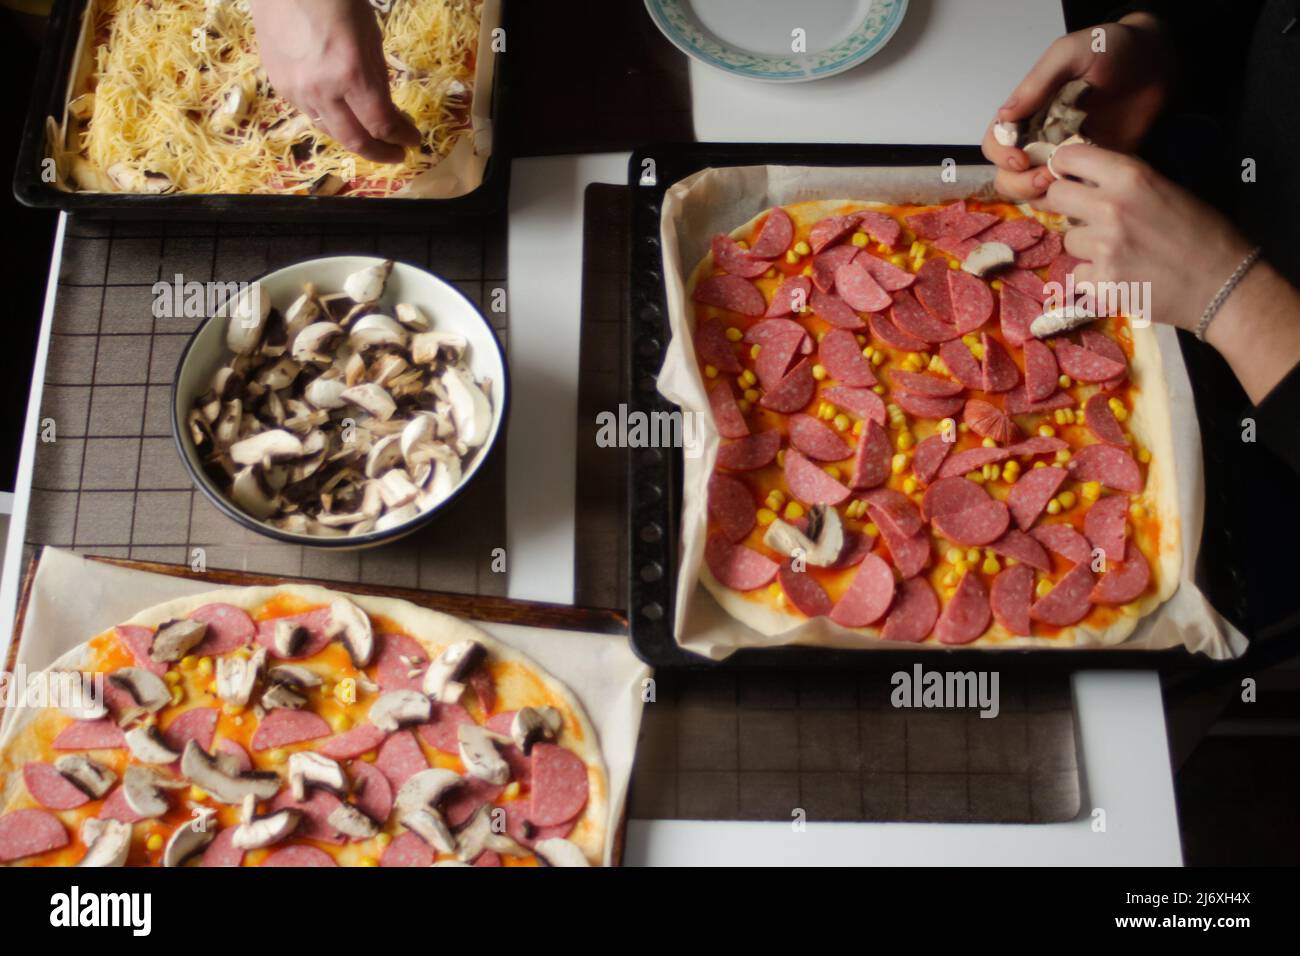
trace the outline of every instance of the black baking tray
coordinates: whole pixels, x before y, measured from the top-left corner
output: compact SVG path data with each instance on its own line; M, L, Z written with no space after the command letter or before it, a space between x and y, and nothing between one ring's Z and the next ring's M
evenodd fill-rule
M993 651L976 649L850 650L804 647L748 648L718 663L682 649L673 638L682 466L681 449L644 448L628 450L628 618L632 648L641 659L656 667L714 667L863 668L920 661L928 666L1042 670L1115 669L1204 669L1226 664L1176 648L1157 651L1014 649ZM629 330L625 372L628 412L670 412L676 407L656 390L656 381L669 339L660 236L660 210L667 187L704 168L771 164L817 166L937 166L949 159L960 165L985 163L978 147L930 145L719 144L656 144L636 150L629 162L628 182L632 194L627 313ZM1212 581L1200 584L1218 608L1233 607L1236 595L1215 593ZM1207 501L1205 527L1215 526L1215 502Z
M377 222L442 224L493 213L501 209L507 193L510 167L511 107L517 57L498 53L491 95L492 149L480 186L463 196L447 199L420 199L222 194L186 194L154 195L67 192L42 179L42 162L45 158L45 118L62 116L68 76L75 54L82 16L89 0L54 0L19 149L14 180L14 197L27 206L58 209L91 218L152 219L177 217L190 220ZM502 26L509 36L518 20L520 0L502 0Z

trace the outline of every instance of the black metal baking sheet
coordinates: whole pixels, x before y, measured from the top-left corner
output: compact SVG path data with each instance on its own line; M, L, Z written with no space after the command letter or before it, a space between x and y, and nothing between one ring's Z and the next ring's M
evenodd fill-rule
M1205 668L1221 663L1179 648L1154 651L1037 648L1009 649L844 650L809 647L752 648L739 651L718 663L682 649L672 637L683 459L680 449L644 448L628 451L628 616L633 650L655 667L746 666L856 668L923 661L927 666L1042 669ZM676 408L654 387L669 339L660 238L660 210L667 187L704 168L754 165L895 166L937 165L949 158L961 165L984 163L978 147L939 145L697 144L656 144L636 150L629 163L628 179L632 200L628 298L627 401L629 412L668 412ZM1233 595L1216 593L1211 582L1202 582L1216 607L1233 607ZM1207 500L1206 528L1216 527L1216 503ZM654 183L642 180L647 168L654 168Z
M511 125L509 110L517 57L497 53L492 92L492 149L480 186L463 196L447 199L420 199L222 194L185 194L151 195L67 192L42 179L46 118L63 116L67 80L75 56L80 26L88 0L54 0L20 145L14 180L14 196L27 206L54 208L93 218L148 219L179 218L196 220L257 221L401 222L438 224L497 211L505 201L509 182ZM519 0L502 0L502 26L509 36L517 22Z

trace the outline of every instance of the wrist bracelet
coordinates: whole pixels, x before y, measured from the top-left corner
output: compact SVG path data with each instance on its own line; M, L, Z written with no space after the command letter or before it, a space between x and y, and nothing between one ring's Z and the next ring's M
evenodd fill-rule
M1253 266L1261 254L1261 248L1257 245L1249 252L1219 289L1205 309L1194 330L1195 337L1204 343L1208 327L1231 293Z

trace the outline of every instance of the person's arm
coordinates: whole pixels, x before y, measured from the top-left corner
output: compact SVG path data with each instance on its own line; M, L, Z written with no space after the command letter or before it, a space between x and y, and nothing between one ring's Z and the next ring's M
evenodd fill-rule
M345 148L376 162L397 163L403 159L406 146L417 147L421 139L415 125L392 104L380 29L373 9L366 0L250 0L261 60L276 92L299 108L315 124Z

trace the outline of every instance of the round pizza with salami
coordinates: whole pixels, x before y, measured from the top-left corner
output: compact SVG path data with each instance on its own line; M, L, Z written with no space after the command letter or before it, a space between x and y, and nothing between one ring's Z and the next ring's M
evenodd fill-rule
M394 599L341 594L313 585L227 589L175 600L143 612L68 652L44 673L63 693L50 708L25 707L16 714L0 746L0 864L68 866L587 866L607 861L608 781L595 729L571 691L523 654L462 620Z
M1039 339L1030 329L1062 292L1078 260L1065 252L1059 219L1005 202L971 199L930 206L842 200L808 201L767 210L730 234L718 234L688 281L695 351L720 443L707 486L707 525L700 581L728 613L766 636L786 634L814 619L871 639L952 645L1073 647L1117 644L1176 590L1181 564L1168 401L1154 332L1119 314Z

